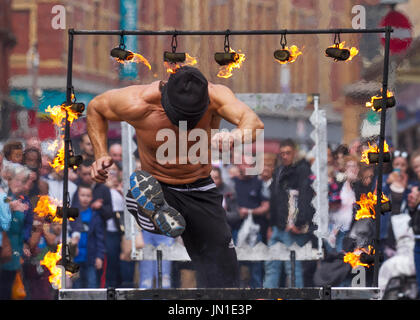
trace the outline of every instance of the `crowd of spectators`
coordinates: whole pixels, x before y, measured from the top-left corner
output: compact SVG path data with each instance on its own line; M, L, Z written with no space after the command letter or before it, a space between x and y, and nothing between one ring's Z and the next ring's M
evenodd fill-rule
M370 193L376 196L377 178L376 165L361 162L362 154L373 141L364 141L356 140L349 146L342 144L333 149L329 146L327 156L329 221L328 236L322 241L323 259L319 261L302 261L296 260L292 274L291 261L266 260L262 268L257 263L245 264L248 270L241 272L241 286L255 288L271 288L292 286L305 287L329 285L334 286L352 286L352 272L350 264L344 263L343 258L346 253L353 252L360 253L359 248L368 248L375 243L375 218L356 219L356 212L362 208L357 202ZM257 177L243 177L243 165L218 165L214 167L212 175L220 191L225 196L223 201L236 245L238 231L246 222L248 215L252 215L259 231L257 240L271 246L279 242L289 248L294 242L301 247L311 241L313 249L318 247L313 218L315 211L311 203L315 194L313 188L314 175L311 170L313 159L310 154L303 154L293 140L287 139L281 142L279 154L265 154L263 172ZM417 288L420 288L420 151L415 151L410 154L391 147L391 161L383 163L382 192L391 203L391 210L378 214L380 221L379 253L380 251L379 287L385 292L390 281L399 277L417 279ZM373 268L371 263L366 269L366 286L373 286Z
M0 156L0 213L1 223L0 242L1 246L0 279L0 299L57 299L57 292L48 279L51 271L41 262L49 251L55 253L62 239L62 228L61 221L53 222L34 211L42 196L48 196L50 203L59 206L63 198L63 169L56 170L51 166L54 156L37 138L32 137L24 141L9 141L3 145ZM133 287L135 276L134 261L130 259L131 242L123 237L124 230L123 215L125 205L122 187L122 171L121 167L122 149L119 143L112 144L109 151L115 161L109 172L109 178L106 184L97 184L91 178L90 169L93 159L93 150L88 135L84 134L80 138L79 149L84 161L75 169L69 169L68 191L70 206L79 210L79 216L68 224L68 246L71 260L79 266L79 272L67 278L66 287L83 288L116 287ZM136 248L141 248L143 244L141 238L136 240ZM20 287L21 296L15 294Z
M40 197L46 195L59 201L63 198L63 170L54 170L50 164L54 155L44 152L40 141L35 136L23 141L12 141L4 143L0 156L0 299L57 299L57 292L48 280L50 272L41 262L49 251L55 252L62 236L62 223L48 221L34 212ZM109 153L114 161L105 184L94 183L90 174L90 166L94 160L92 147L88 135L84 134L80 139L79 149L84 161L75 169L70 169L68 187L70 206L79 209L79 217L68 223L69 251L74 262L80 267L79 272L67 279L66 287L80 288L121 287L153 288L157 286L157 268L153 261L134 261L131 257L132 242L124 237L124 197L122 171L122 149L119 143L110 144ZM251 246L261 242L270 247L279 242L289 246L295 243L302 246L310 242L315 249L318 245L313 218L315 211L311 203L314 193L312 186L314 176L311 170L312 157L303 155L294 141L288 139L281 141L279 154L264 153L264 165L260 175L246 175L252 161L244 156L241 164L213 164L211 175L221 194L235 245L241 244L241 228L252 219L255 233ZM361 163L361 152L368 146L358 141L350 146L343 145L328 149L328 164L329 236L323 241L324 261L296 261L293 271L290 261L240 261L240 287L261 288L273 288L287 286L305 287L328 284L338 286L349 286L351 268L343 262L343 254L369 242L374 236L374 223L356 221L357 202L363 194L375 193L377 182L375 166ZM381 215L380 246L384 263L398 256L400 239L411 238L412 272L420 271L420 150L410 153L392 149L392 162L384 164L382 191L392 202L392 210ZM194 287L196 283L193 269L189 262L162 261L162 287ZM181 239L172 239L140 230L134 246L139 249L147 245L172 244ZM330 261L340 262L341 266L331 273L327 266ZM405 215L409 228L402 232L399 217Z

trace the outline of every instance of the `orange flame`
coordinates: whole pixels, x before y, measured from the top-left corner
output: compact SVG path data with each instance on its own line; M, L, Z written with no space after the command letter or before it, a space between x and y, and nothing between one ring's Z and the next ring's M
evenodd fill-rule
M53 288L61 289L62 285L61 283L62 277L62 268L57 267L57 263L61 258L61 253L62 243L58 244L56 252L52 252L50 251L45 255L43 260L40 261L40 264L46 266L49 270L50 271L49 282L55 287ZM67 276L72 274L70 272L66 272Z
M196 58L191 56L187 53L186 54L186 58L184 62L180 63L172 63L165 61L164 64L167 73L169 73L173 74L177 72L179 68L180 68L184 66L192 66L198 63Z
M369 148L363 151L361 157L361 161L359 162L365 162L363 163L369 164L369 160L368 155L370 153L380 153L379 148L376 144L372 145L368 142ZM384 152L389 152L389 147L385 140L384 143Z
M63 113L62 106L55 106L51 108L51 106L48 106L45 111L49 113L50 113L50 117L53 121L53 123L57 126L61 126L62 124L62 122L65 118L65 110Z
M370 255L375 253L375 251L372 246L368 245L368 249L364 248L358 248L353 251L355 252L352 252L346 253L343 259L345 263L349 263L352 267L353 269L358 266L362 266L369 267L371 266L368 264L362 263L360 260L360 256L363 252Z
M381 94L371 97L371 101L367 102L366 103L366 107L370 108L375 111L379 111L382 109L375 109L373 106L374 101L382 99L382 88L381 90ZM387 90L387 98L393 97L393 93L391 91Z
M290 48L290 49L286 46L284 49L289 51L290 55L289 59L286 61L282 61L275 59L277 62L281 64L292 63L296 60L298 56L302 54L302 53L296 45L292 45Z
M52 218L52 222L62 223L62 218L60 218L56 216L57 208L60 204L60 201L47 195L42 195L44 196L40 196L34 211L36 213L41 217L47 217Z
M67 106L64 104L60 105L57 105L53 107L49 106L47 107L45 111L50 114L50 117L55 125L61 127L66 116L66 110L68 114L68 121L69 121L71 125L75 119L76 120L79 116L79 114L75 112L71 109L71 106Z
M58 244L56 252L47 252L40 264L45 266L50 270L49 282L57 289L61 289L62 272L62 268L57 267L57 262L62 258L61 253L62 243ZM62 219L56 216L58 206L61 202L54 198L45 195L40 197L34 210L34 212L38 214L39 217L46 217L50 218L52 222L58 223L62 224ZM70 271L65 273L68 275L71 275ZM75 219L70 218L71 222Z
M132 57L130 59L126 60L122 60L118 58L114 58L118 63L125 64L134 62L135 63L141 63L145 65L151 70L151 66L147 59L140 54L132 52L128 50L126 51L129 51L132 55Z
M63 170L64 170L65 165L64 164L64 145L63 142L57 153L55 157L52 162L49 162L49 164L57 173Z
M238 54L237 55L237 59L233 62L227 65L225 65L221 66L217 75L218 77L223 78L230 78L232 75L232 70L236 68L240 68L242 64L245 59L245 54L240 53L236 53L233 49L229 48L229 52ZM238 52L242 52L239 49Z
M362 194L359 201L355 201L360 207L360 208L357 212L354 220L358 220L366 218L371 218L375 219L376 217L375 207L377 203L377 195L372 193L373 192L369 192L366 196L366 194ZM382 196L381 203L384 203L390 200L382 193Z
M45 111L50 114L50 118L51 118L55 126L60 128L62 132L64 129L63 125L63 121L66 117L66 110L67 112L67 118L70 124L79 117L79 114L71 109L71 106L67 106L63 103L62 105L53 106L55 107L48 106ZM61 145L57 152L55 157L52 162L49 162L50 166L55 169L56 172L61 172L64 168L64 144L61 140ZM47 147L49 151L54 151L58 148L59 144L59 140L57 139ZM71 100L74 101L74 94L72 94ZM63 136L60 137L63 138Z

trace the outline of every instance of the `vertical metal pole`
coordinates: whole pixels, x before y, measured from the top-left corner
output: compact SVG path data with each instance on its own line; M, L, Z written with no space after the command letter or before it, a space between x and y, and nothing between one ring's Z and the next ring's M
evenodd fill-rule
M128 181L130 176L135 170L134 151L134 140L133 142L134 129L132 126L127 123L127 135L126 139L128 140L128 153L129 151L128 158L129 156L128 167L129 172L128 175ZM134 217L130 214L129 213L130 225L129 223L130 228L131 248L131 256L133 257L137 257L136 243L136 239L137 231L135 227L135 223ZM126 190L130 189L129 188L129 182L128 186Z
M68 114L66 110L65 128L64 139L64 159L63 192L63 205L62 240L62 264L65 271L67 262L66 260L67 246L67 216L69 204L68 185L68 163L70 140L70 125L68 119ZM73 39L74 41L73 29L69 29L68 34L68 58L67 75L66 98L66 102L69 106L71 104L72 84L72 77L73 55ZM65 289L65 280L61 287Z
M386 102L388 86L389 57L389 51L391 31L391 27L387 26L386 28L385 39L384 64L383 72L382 95L382 99L381 120L380 124L379 147L379 160L377 168L377 201L375 210L376 214L375 234L374 245L375 252L374 261L374 272L373 287L378 287L379 261L380 252L379 254L380 230L381 206L382 191L383 169L383 159L384 149L385 133L386 111Z
M133 157L134 147L134 143L132 138L134 133L133 127L126 122L121 122L121 141L123 153L122 155L123 169L123 189L128 191L130 187L129 180L130 175L134 172L135 168L134 155ZM138 253L135 246L135 239L138 232L136 229L134 218L128 211L126 207L124 210L124 222L125 238L131 240L131 257L134 261L138 259Z
M318 217L317 221L318 231L317 235L318 239L318 258L321 259L323 255L322 240L322 235L323 229L321 225L323 220L321 216L323 214L321 211L321 187L320 183L321 175L320 161L321 161L320 151L321 145L320 147L319 118L319 97L317 93L314 97L314 110L316 118L316 125L315 129L316 137L315 145L317 146L315 155L316 159L316 176L317 180L316 189L317 199L316 197L317 204L317 208L318 212L316 212L317 217Z
M158 275L157 282L157 286L160 290L162 287L162 252L161 250L157 250L156 252L157 256L157 271Z
M289 285L293 288L296 287L296 252L293 250L291 250L290 253L291 271L291 280L290 278L291 285Z

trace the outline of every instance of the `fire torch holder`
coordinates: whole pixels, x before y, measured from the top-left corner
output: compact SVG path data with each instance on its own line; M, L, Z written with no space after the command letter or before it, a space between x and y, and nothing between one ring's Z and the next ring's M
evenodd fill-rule
M66 115L65 119L64 142L64 161L63 184L62 214L62 249L61 256L65 258L60 261L66 271L68 269L69 259L67 259L68 246L67 241L67 222L70 199L69 200L68 185L68 177L69 161L71 141L70 138L70 123L68 117L68 111L69 110L65 109ZM72 102L72 97L73 89L72 80L73 58L73 45L74 39L73 35L70 31L68 34L68 50L67 73L66 98L66 104L71 106ZM63 285L64 289L66 282L64 280Z
M384 153L385 131L387 104L388 81L390 49L391 27L387 26L385 29L385 41L384 60L382 84L382 97L381 101L382 103L380 123L379 146L379 155L377 167L377 201L375 211L379 213L383 211L381 207L383 174ZM380 238L380 217L379 214L375 220L375 232L374 247L375 251L374 260L374 274L373 285L377 287L378 285L378 281L380 258L379 244Z
M228 30L228 35L240 35L251 36L260 35L313 34L367 34L378 33L385 34L384 58L382 92L382 102L380 126L379 145L379 156L377 168L378 181L377 192L377 205L376 212L381 212L382 180L384 156L385 126L387 103L387 97L388 81L390 41L392 29L389 25L384 28L368 29L328 29L294 30L280 29L272 30ZM165 36L187 36L226 36L227 31L202 30L184 31L177 30L171 31L128 30L80 30L68 29L68 58L67 75L66 98L67 103L70 104L72 91L73 43L75 35L108 35ZM67 220L69 204L68 187L69 148L70 144L70 130L67 110L66 113L66 118L64 142L64 166L63 189L63 223L62 238L63 242L62 251L62 256L65 257L67 242ZM380 220L379 217L376 221L375 239L374 241L375 253L374 276L373 286L378 287L379 255L379 242ZM64 267L67 259L63 259Z

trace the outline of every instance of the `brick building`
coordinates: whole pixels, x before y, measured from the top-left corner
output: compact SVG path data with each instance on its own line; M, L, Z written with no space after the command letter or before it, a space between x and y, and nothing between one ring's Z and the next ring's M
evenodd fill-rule
M349 1L333 0L289 0L285 1L267 0L236 1L230 0L157 0L153 1L127 0L91 0L81 1L59 0L14 0L11 5L13 30L18 41L10 58L11 69L10 94L15 101L29 109L43 110L49 105L61 104L65 97L67 58L67 28L112 30L127 28L146 30L207 30L298 29L351 28L353 5L361 3L372 8L374 15L379 17L382 11L375 9L380 0ZM287 35L288 45L297 44L303 53L294 64L280 65L273 58L273 52L280 47L280 36L230 36L231 48L244 52L247 58L240 70L235 70L233 77L226 79L217 78L218 67L213 58L214 52L223 50L223 36L178 36L178 50L187 52L198 59L198 66L211 82L225 84L237 93L321 93L321 108L326 109L334 144L340 141L349 142L358 136L364 112L360 102L346 96L344 89L360 80L362 70L371 59L361 45L372 40L361 35L341 35L347 46L361 47L359 55L349 63L337 63L325 57L324 50L333 43L333 35ZM120 73L121 66L110 58L109 51L120 42L119 36L76 36L74 46L73 83L78 101L88 103L92 97L108 89L134 83L141 84L168 77L162 59L162 52L171 48L171 36L125 36L127 48L140 53L148 59L152 67L151 71L142 64L131 66L129 71ZM278 123L294 121L294 126L283 132L279 131L278 137L295 136L300 128L304 128L304 139L308 140L311 126L308 119L312 106L308 103L306 115L298 119L291 120L281 115L262 115L268 122L278 118ZM53 29L51 22L55 15L51 9L58 4L65 8L66 29ZM84 130L83 121L79 121L73 128L76 135ZM111 126L111 131L118 135L119 126ZM32 53L38 53L39 61L30 58ZM43 134L49 130L37 130ZM381 56L378 50L375 56Z
M14 0L11 5L12 15L12 26L17 38L17 43L10 58L11 71L10 84L10 95L18 103L30 110L35 110L39 112L33 125L39 128L38 133L42 140L55 135L54 129L49 121L44 121L40 116L48 105L54 106L62 103L65 99L67 64L67 28L90 29L119 29L120 18L119 9L119 1L109 0L94 0L80 1L58 0ZM119 66L109 57L109 50L119 41L118 37L78 37L74 44L73 82L77 101L87 103L97 94L120 85L118 70ZM65 29L55 29L52 24L52 20L58 13L53 10L54 6L62 6L65 10ZM84 130L83 121L79 121L73 128L76 133Z
M11 27L11 0L5 0L0 2L0 61L2 61L0 69L0 139L6 136L10 128L9 126L10 114L13 110L20 110L19 106L15 104L13 100L9 98L9 76L10 72L9 67L9 57L12 49L16 43L16 40Z

